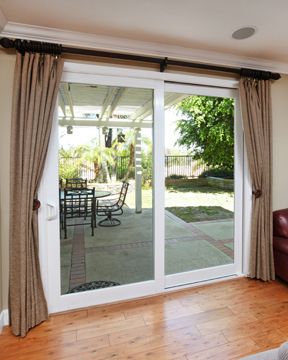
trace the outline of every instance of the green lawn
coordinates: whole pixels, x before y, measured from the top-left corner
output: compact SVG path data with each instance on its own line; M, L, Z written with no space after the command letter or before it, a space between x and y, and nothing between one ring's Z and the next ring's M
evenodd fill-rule
M193 206L183 207L180 206L176 207L166 207L166 211L167 210L187 223L194 222L225 219L229 218L233 218L233 212L230 211L220 206L199 206L191 207Z
M221 190L206 186L195 187L185 188L174 188L176 187L166 189L165 196L165 207L191 207L197 207L201 206L208 207L221 207L225 209L230 211L234 211L234 192L227 191Z
M234 192L221 190L206 186L191 186L189 187L172 187L166 188L165 195L165 208L181 218L185 221L191 222L192 221L200 221L220 219L230 218L233 217L234 205ZM142 189L142 208L152 208L152 190ZM135 195L132 190L127 196L126 203L131 208L135 208Z

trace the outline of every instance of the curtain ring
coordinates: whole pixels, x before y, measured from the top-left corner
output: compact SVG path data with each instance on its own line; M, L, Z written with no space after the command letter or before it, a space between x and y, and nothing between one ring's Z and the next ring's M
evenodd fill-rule
M33 199L33 211L38 210L40 208L41 204L41 202L37 199Z
M252 192L256 199L257 198L258 198L262 196L262 190L258 189L254 191L254 189Z

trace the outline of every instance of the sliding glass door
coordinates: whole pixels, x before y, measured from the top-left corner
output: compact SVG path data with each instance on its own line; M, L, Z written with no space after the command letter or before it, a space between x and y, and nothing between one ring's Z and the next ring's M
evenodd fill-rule
M144 73L135 71L135 78L127 71L70 63L65 69L61 82L48 156L39 194L42 206L39 212L40 235L41 241L40 250L43 279L49 305L50 312L60 311L161 293L171 287L233 275L241 270L242 155L241 127L238 117L238 104L235 90L164 83L163 79L144 79Z
M45 241L46 251L49 255L45 285L52 311L60 311L80 307L122 300L159 292L159 264L154 261L159 251L156 242L157 224L161 215L160 203L157 199L155 173L155 152L155 139L160 129L159 121L162 111L156 99L159 95L161 86L155 81L83 74L79 73L64 72L59 91L58 102L47 161L39 196L43 205L40 212L40 230ZM48 261L43 254L42 262Z
M242 161L242 152L237 151L241 137L238 132L239 128L237 121L237 100L233 91L225 89L205 88L168 84L165 90L165 264L166 286L182 285L197 281L228 275L234 272L240 258L237 246L241 238L241 215L235 206L236 200L241 202L242 186L240 168L238 163Z
M62 82L60 86L58 114L59 154L59 185L61 276L61 295L154 280L153 197L153 89L137 88L68 82ZM91 190L93 194L88 198Z

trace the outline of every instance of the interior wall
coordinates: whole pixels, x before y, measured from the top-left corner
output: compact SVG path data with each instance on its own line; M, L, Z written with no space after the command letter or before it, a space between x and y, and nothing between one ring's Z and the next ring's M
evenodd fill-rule
M272 179L273 183L273 194L272 192L273 200L273 210L288 208L288 76L282 76L281 80L275 81L272 85L272 110L273 128L272 126L273 136L272 140L273 146L273 175Z
M3 286L2 275L3 271L2 260L2 235L0 232L0 315L4 308L3 303L3 289L2 291ZM0 209L0 229L2 228L1 223L1 217L2 209ZM0 204L1 202L1 192L0 194ZM1 331L1 323L0 325L0 333Z
M4 309L8 309L8 271L9 265L8 261L9 257L9 248L8 244L9 228L9 187L10 181L9 176L10 172L10 168L9 164L10 160L9 154L10 144L10 133L11 117L12 99L13 77L15 61L15 55L8 55L0 49L0 132L0 162L1 166L0 177L0 229L1 251L1 268L0 285L1 289L0 306L0 312Z

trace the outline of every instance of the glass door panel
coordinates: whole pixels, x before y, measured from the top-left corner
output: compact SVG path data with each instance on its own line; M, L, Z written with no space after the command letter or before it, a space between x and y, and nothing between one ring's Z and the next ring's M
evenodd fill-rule
M235 99L230 97L199 95L183 92L165 91L165 275L172 279L174 275L181 275L178 281L182 283L213 278L213 271L217 268L216 277L220 275L219 269L235 264L234 253L235 238L234 233L234 208L235 198L234 175L234 157L235 137L234 131ZM200 276L203 269L205 273L204 278ZM236 270L231 268L230 275ZM171 279L170 285L175 282Z
M59 149L59 188L61 271L61 295L68 294L154 280L153 202L152 182L153 148L153 90L149 89L67 82L62 82L60 86L58 117Z

